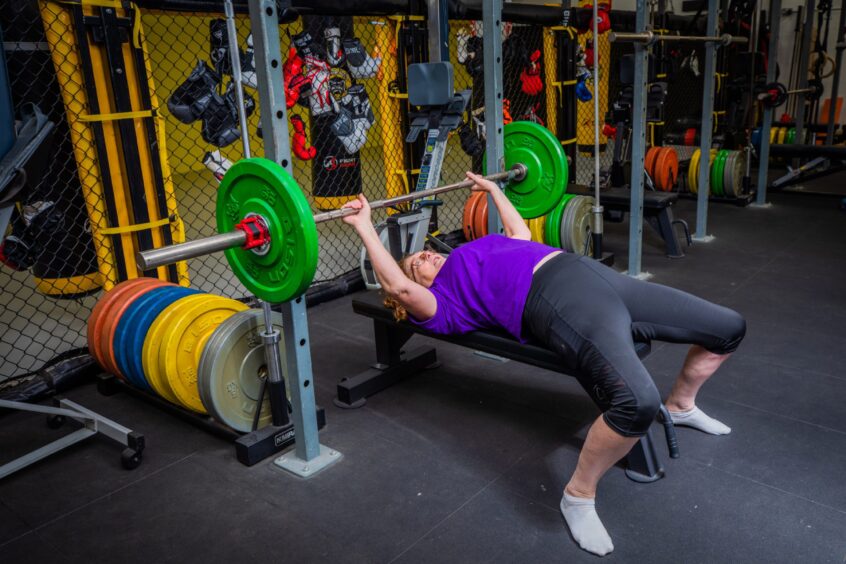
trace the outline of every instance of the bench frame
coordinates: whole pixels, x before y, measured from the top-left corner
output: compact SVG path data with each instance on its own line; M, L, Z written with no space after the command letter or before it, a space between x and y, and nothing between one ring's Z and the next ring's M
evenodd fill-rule
M421 346L405 352L403 347L415 333L467 347L476 350L568 375L551 351L542 348L547 359L531 353L541 348L534 345L524 345L513 339L486 332L474 332L462 335L443 335L432 333L409 323L394 321L387 310L385 318L375 317L371 311L372 305L354 298L353 303L354 312L373 318L376 349L376 362L369 369L354 376L344 378L337 384L337 398L333 401L338 407L351 409L363 406L367 398L437 364L436 348L429 346ZM647 432L634 446L626 458L626 475L632 480L645 483L656 481L664 476L664 470L656 453L651 432ZM644 357L648 353L649 346L640 342L639 346Z
M671 192L643 192L643 217L650 226L662 237L666 246L666 253L669 258L684 258L684 250L675 229L676 225L681 225L684 231L688 246L690 246L690 230L684 220L673 217L673 206L678 198L678 194ZM602 205L605 209L605 218L609 221L616 223L622 222L629 211L631 206L631 191L627 188L614 188L602 196Z

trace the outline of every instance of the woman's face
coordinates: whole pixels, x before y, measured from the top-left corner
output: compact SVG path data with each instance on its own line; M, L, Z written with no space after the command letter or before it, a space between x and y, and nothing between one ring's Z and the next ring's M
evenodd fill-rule
M406 259L409 271L408 272L411 279L417 283L427 288L431 286L435 278L446 260L442 255L429 251L422 251L411 255Z

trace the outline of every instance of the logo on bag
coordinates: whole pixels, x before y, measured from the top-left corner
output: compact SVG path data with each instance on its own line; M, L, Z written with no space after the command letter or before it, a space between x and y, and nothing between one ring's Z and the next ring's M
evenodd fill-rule
M336 157L332 156L328 156L324 158L323 164L323 168L328 171L332 171L338 169L338 161Z
M356 158L343 158L339 159L334 156L326 156L323 161L323 167L325 171L334 171L340 168L342 169L347 168L354 168L358 166Z

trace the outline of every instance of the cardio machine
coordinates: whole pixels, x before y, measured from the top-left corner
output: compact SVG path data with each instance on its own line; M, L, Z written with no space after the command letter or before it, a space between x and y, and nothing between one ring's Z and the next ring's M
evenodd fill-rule
M411 122L406 142L414 143L422 132L426 132L424 151L415 190L420 191L438 186L449 133L460 125L470 98L470 90L454 93L453 67L447 62L411 64L408 69L408 102L419 109L410 114ZM442 202L434 197L414 201L411 209L394 214L375 227L384 246L396 260L422 250L427 240L444 252L452 251L446 244L429 234L434 212ZM362 246L360 256L360 268L366 287L370 290L380 289L379 284L365 248Z

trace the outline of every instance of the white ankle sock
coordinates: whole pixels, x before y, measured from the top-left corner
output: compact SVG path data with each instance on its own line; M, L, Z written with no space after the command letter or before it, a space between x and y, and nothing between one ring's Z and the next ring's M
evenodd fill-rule
M719 421L710 417L697 407L685 412L679 412L669 411L672 421L676 425L688 426L713 435L723 435L731 433L731 428Z
M593 499L573 497L565 492L560 503L560 508L572 535L581 548L596 555L603 556L613 551L614 547L611 539L598 516L595 509L595 503Z

